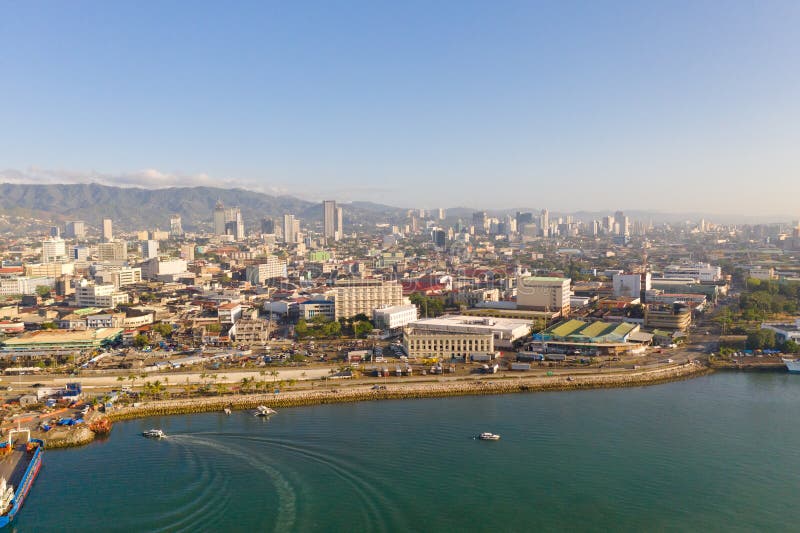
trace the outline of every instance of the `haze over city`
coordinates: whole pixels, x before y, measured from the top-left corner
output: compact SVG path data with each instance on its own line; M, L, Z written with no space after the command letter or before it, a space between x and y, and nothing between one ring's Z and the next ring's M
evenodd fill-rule
M0 19L6 50L1 62L0 107L6 127L0 129L0 182L53 183L91 182L148 188L175 185L235 186L310 199L369 200L402 207L467 206L477 208L546 207L560 211L633 209L729 214L752 213L794 216L800 192L798 70L800 4L788 1L763 3L675 2L667 4L550 2L376 3L371 2L239 3L31 3L4 9Z

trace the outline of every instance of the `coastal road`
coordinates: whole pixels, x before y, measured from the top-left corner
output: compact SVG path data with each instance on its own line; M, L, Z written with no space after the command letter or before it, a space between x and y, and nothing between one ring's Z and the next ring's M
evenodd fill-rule
M144 379L139 378L134 383L127 379L119 382L116 375L105 376L101 375L95 376L82 375L77 377L51 376L44 375L16 377L4 377L0 382L3 386L20 387L25 388L34 383L38 383L45 387L62 387L69 382L80 381L84 389L117 387L134 385L138 387L146 381L160 380L163 384L167 379L169 386L179 386L186 384L187 380L191 384L198 384L211 381L209 376L213 375L217 376L216 383L232 384L240 381L245 378L271 382L276 381L317 379L329 375L329 368L297 368L277 370L278 376L271 376L268 372L262 376L259 371L245 370L240 371L228 370L205 373L205 379L201 378L201 372L185 372L151 373Z

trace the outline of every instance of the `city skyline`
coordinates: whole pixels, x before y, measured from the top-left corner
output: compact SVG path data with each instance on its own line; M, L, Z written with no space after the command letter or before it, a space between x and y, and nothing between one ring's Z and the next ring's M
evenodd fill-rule
M714 2L651 7L623 2L590 5L511 2L500 7L477 3L461 5L459 10L419 3L390 6L356 3L338 8L321 3L302 6L243 4L236 10L195 2L190 13L178 6L140 7L97 3L88 11L54 3L17 6L7 14L6 38L20 47L4 59L3 114L12 127L0 132L0 182L98 182L124 186L216 185L298 196L312 200L373 201L400 206L430 205L429 198L440 197L433 205L506 208L525 203L563 211L619 208L733 214L759 210L791 214L800 188L800 163L794 155L800 107L794 98L800 77L792 65L800 47L794 29L800 19L800 6L794 3L728 4L723 12ZM782 193L774 196L749 194L753 187L770 187Z

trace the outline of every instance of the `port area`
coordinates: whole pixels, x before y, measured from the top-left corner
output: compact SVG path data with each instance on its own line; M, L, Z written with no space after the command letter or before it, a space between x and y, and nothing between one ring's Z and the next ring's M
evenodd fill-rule
M711 369L720 370L754 371L769 372L787 372L786 365L780 356L739 356L722 359L718 357L709 358L708 365Z

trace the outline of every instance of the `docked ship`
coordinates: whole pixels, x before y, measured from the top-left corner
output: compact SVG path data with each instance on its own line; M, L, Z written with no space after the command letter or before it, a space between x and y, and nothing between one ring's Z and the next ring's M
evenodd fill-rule
M9 431L8 441L0 444L0 507L0 528L4 527L11 523L19 512L41 468L44 445L42 440L30 438L30 430L16 429ZM14 438L20 435L26 435L25 439L20 441Z
M783 361L786 365L787 368L790 373L800 373L800 359L788 359L784 358Z

